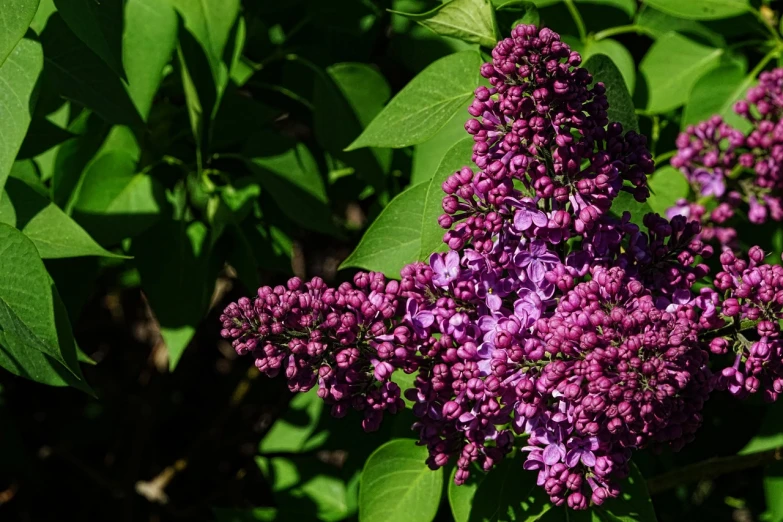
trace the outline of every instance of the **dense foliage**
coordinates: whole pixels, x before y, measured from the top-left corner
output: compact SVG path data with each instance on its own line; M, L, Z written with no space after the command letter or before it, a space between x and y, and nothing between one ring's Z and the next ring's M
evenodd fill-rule
M0 0L0 260L0 458L0 506L12 519L35 520L61 515L59 504L79 498L79 518L103 520L123 511L128 519L392 521L471 520L783 520L779 470L783 435L778 397L783 391L783 268L783 67L783 43L775 3L755 0L393 0L259 2L251 0ZM40 503L52 489L58 502Z

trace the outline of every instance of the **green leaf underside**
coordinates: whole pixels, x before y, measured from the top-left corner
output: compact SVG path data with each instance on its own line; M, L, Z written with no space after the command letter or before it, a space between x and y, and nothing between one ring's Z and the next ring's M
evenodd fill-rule
M394 11L390 12L404 16L421 24L439 35L456 38L471 43L476 43L489 48L493 47L496 43L492 9L489 0L452 0L424 13L417 14Z
M646 80L649 92L647 110L652 113L663 113L681 106L686 101L693 86L701 76L717 65L724 50L705 46L675 32L670 32L656 40L640 63L639 69Z
M402 89L367 127L364 131L346 150L352 150L367 146L399 148L424 142L431 137L447 123L457 111L465 106L472 97L479 80L480 55L474 51L462 51L442 58L431 64Z
M670 15L686 19L699 20L714 20L724 18L734 17L749 11L750 7L748 0L644 0L644 3Z
M432 471L425 463L427 456L427 448L415 445L411 439L398 439L388 442L379 448L367 459L361 478L359 497L359 519L363 522L431 522L438 510L443 482L443 469Z

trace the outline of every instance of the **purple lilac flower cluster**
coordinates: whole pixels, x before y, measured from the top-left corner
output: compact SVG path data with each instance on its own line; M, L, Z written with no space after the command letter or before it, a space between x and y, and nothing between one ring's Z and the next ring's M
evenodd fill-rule
M722 314L733 320L734 332L729 336L715 337L710 344L710 350L717 354L730 353L735 355L733 366L723 369L716 379L717 388L726 390L741 399L760 390L767 401L776 401L783 389L783 340L781 336L779 320L783 317L783 266L763 264L765 255L762 249L756 246L749 250L749 260L739 259L729 250L720 255L720 260L723 270L716 275L714 286L726 296L722 303ZM755 334L754 339L748 340L746 334ZM743 322L748 323L756 327L744 327Z
M705 224L702 236L707 241L715 241L730 248L736 246L737 233L729 224L738 209L746 210L748 218L752 223L759 224L770 220L783 221L783 91L783 67L760 74L759 84L748 91L747 98L736 103L733 110L748 122L750 129L746 134L734 128L717 115L695 125L689 126L677 139L677 154L671 161L672 166L679 169L689 182L697 201L680 200L668 212L669 217L680 214Z
M558 34L546 28L539 30L533 25L519 25L492 50L492 62L482 65L481 75L489 81L491 88L479 87L469 111L475 118L468 121L465 128L474 138L473 161L481 171L475 178L467 169L451 179L443 189L454 196L443 206L449 216L465 213L483 222L498 223L495 213L509 208L501 202L512 190L514 180L520 181L536 200L519 201L516 208L529 209L517 225L534 228L536 237L556 243L568 238L571 228L580 233L592 229L600 218L608 212L612 201L623 190L631 192L637 200L644 201L649 195L645 179L654 167L644 138L632 131L624 135L619 124L609 124L606 111L608 105L603 84L597 81L591 89L592 77L587 70L579 67L581 56L561 41ZM448 233L447 243L454 249L476 232L474 220L465 220ZM542 198L549 204L542 211L531 211ZM441 218L446 229L452 224L450 219Z
M240 354L253 354L259 369L272 377L284 368L291 391L304 391L318 385L318 393L339 417L351 408L365 412L364 429L376 429L384 411L393 413L403 407L399 388L389 379L394 371L417 372L413 387L404 391L417 419L413 427L430 453L426 463L435 470L456 459L455 483L464 484L476 466L488 472L523 439L524 469L537 472L538 481L553 503L580 510L619 495L619 481L628 475L631 452L639 448L669 446L676 450L692 440L702 421L702 407L715 386L741 396L761 389L772 400L783 390L783 350L777 321L783 308L783 268L760 264L764 253L752 249L750 264L724 252L714 289L693 287L709 273L703 261L714 252L700 223L679 214L668 219L649 213L640 225L611 212L612 202L625 191L641 202L648 197L646 178L654 169L645 138L607 120L605 88L580 66L581 60L552 30L520 25L492 51L492 61L480 68L491 87L478 87L465 129L474 137L473 167L463 167L443 181L443 213L439 219L449 251L403 267L399 282L364 272L333 290L317 278L306 284L294 277L286 287L260 288L257 298L230 304L222 316L223 334ZM677 159L693 184L726 202L735 198L725 185L736 165L753 166L763 161L757 149L746 151L748 140L716 119L687 130ZM767 78L753 96L758 122L769 121L777 99ZM715 375L709 370L709 355L736 351L736 365ZM744 320L756 322L757 341L722 334ZM778 175L761 167L766 184Z
M381 273L359 273L354 278L354 286L344 282L337 288L328 288L322 279L316 277L306 284L299 278L291 278L285 286L259 288L256 299L242 298L226 307L220 318L223 328L220 335L230 340L238 354L254 356L257 368L271 378L284 371L291 392L305 392L318 384L318 395L331 405L333 416L344 417L351 408L364 413L363 427L369 432L378 428L385 410L392 414L404 407L399 386L390 380L392 373L400 368L410 373L416 369L415 350L409 328L394 319L398 315L400 284L396 281L386 281Z

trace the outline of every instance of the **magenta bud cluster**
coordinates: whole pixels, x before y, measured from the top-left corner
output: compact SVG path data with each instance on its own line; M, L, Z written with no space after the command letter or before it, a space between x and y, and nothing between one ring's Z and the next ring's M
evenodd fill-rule
M392 373L401 368L410 373L416 369L415 350L410 329L394 319L398 315L400 284L396 281L388 281L379 273L359 273L354 278L354 284L344 283L336 288L330 288L318 277L306 283L298 278L291 278L285 286L259 288L255 299L244 298L227 306L220 318L223 328L220 335L230 340L237 354L254 356L257 369L271 378L284 372L291 392L305 392L318 385L318 396L331 405L332 415L343 418L351 409L363 412L363 427L369 431L377 429L385 411L395 413L404 406L399 386L390 380Z

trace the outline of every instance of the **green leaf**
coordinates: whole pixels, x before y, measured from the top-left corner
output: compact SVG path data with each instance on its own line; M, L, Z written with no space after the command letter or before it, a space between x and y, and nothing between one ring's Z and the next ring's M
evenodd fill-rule
M391 58L413 73L419 73L435 61L452 53L469 50L478 52L480 47L476 44L471 44L452 38L443 38L424 27L401 16L391 13L391 25L395 33L394 37L390 41L389 53ZM408 10L424 9L428 6L419 3L414 4L395 4L395 7Z
M418 14L395 11L389 11L415 21L439 35L456 38L471 43L475 43L490 48L496 44L492 6L489 0L453 0L438 6L427 12Z
M643 0L646 4L670 15L686 19L697 20L713 20L737 16L751 10L748 0L689 0L685 1L679 0Z
M49 118L34 116L17 155L17 159L25 159L35 157L40 155L75 136L74 134L53 122Z
M308 442L313 437L324 408L324 402L317 394L317 386L306 393L296 393L291 400L285 413L276 420L259 444L259 453L297 453L302 451L308 446Z
M0 222L11 226L16 228L16 216L15 209L13 205L10 200L6 191L5 190L1 196L0 194Z
M322 233L339 236L340 232L334 223L324 183L315 160L307 147L303 144L294 142L274 133L265 132L256 134L250 139L243 155L248 167L265 190L271 193L285 215L302 227Z
M369 146L399 148L424 142L431 137L451 119L455 112L465 106L472 97L479 80L480 56L474 51L463 51L445 57L434 62L418 75L398 93L364 131L346 150L352 150Z
M123 2L115 1L73 0L54 0L54 4L63 20L74 34L91 50L98 56L121 78L125 78L122 60L123 8Z
M357 174L371 184L379 194L385 189L386 183L385 176L390 168L392 151L388 149L374 149L345 152L345 148L367 125L381 110L392 93L384 77L375 69L365 64L349 63L341 63L330 66L325 72L319 70L316 76L316 87L314 99L314 123L316 137L321 145L336 159L355 170Z
M16 217L15 226L25 234L35 245L40 256L45 259L91 256L114 257L123 258L102 248L74 221L59 208L19 179L11 178L7 182L6 189Z
M22 144L31 121L34 97L33 93L36 82L43 67L43 56L41 46L38 42L27 39L21 39L0 67L0 83L3 87L0 91L0 157L0 189L2 189L19 150Z
M443 157L434 176L430 179L423 205L420 238L420 248L419 259L426 261L432 253L444 247L443 238L445 231L438 223L439 216L443 214L442 202L444 195L442 184L451 175L465 166L472 166L471 159L474 140L469 136L454 144Z
M223 54L226 49L239 12L239 0L171 0L184 21L184 30L180 31L179 39L180 43L179 53L182 66L183 83L193 132L199 147L203 148L209 143L209 123L213 118L228 82L228 67L223 60Z
M229 37L238 15L240 4L239 0L172 0L173 4L184 20L185 27L197 40L205 52L213 72L217 84L224 83L227 76L220 78L227 73L226 65L222 63L223 53L229 41Z
M471 476L463 486L454 485L453 478L448 485L449 502L455 522L533 522L549 511L553 507L542 487L536 485L537 473L522 469L523 456L506 457L490 473L485 473L476 467L472 471Z
M649 94L647 110L652 113L663 113L681 106L687 99L692 87L700 77L717 65L724 50L705 46L675 32L670 32L655 41L641 62L639 68L647 83Z
M606 88L606 94L609 104L608 117L611 122L619 122L625 132L632 130L639 132L638 122L633 102L627 89L625 81L614 62L608 56L601 54L595 54L582 65L593 75L594 82L603 82Z
M75 195L75 190L87 165L96 158L110 131L110 126L97 115L88 111L83 111L68 125L68 130L79 136L59 146L52 165L51 184L51 198L54 203L70 212L70 204Z
M41 180L48 181L53 177L55 160L62 144L59 144L36 156L34 159L40 173ZM73 135L72 131L67 129L71 106L70 103L64 103L59 109L49 114L46 118L54 125L64 130ZM29 140L30 130L24 140ZM24 142L21 149L25 148Z
M776 402L767 406L767 410L758 433L749 441L747 445L738 452L739 455L745 455L774 449L779 447L783 447L783 402Z
M627 14L629 17L633 16L636 10L636 0L573 0L577 4L589 4L600 5L617 8ZM535 5L540 8L551 6L562 2L565 0L531 0Z
M241 510L225 508L213 508L216 522L272 522L276 520L278 515L277 508L263 507L246 510Z
M464 126L470 116L466 111L470 103L466 103L464 110L457 111L449 122L427 141L414 146L413 160L411 170L411 185L415 185L424 181L430 180L434 175L441 161L448 150L458 141L468 136Z
M733 109L734 103L743 98L748 90L755 83L755 78L746 74L746 70L740 62L732 61L721 65L703 75L693 87L683 112L681 125L683 129L688 125L697 123L708 119L713 115L720 115L730 124L743 131L748 130L751 125L748 121L736 114Z
M266 105L243 94L230 84L223 96L213 124L213 133L212 148L218 150L231 148L232 144L243 146L250 136L263 129L271 129L274 119L281 114L280 110Z
M50 18L40 38L44 51L47 71L51 71L52 77L62 96L78 102L94 111L107 121L139 128L145 124L129 96L122 80L68 28L59 14L55 13Z
M412 408L415 402L410 400L405 396L404 392L409 389L415 388L415 382L418 372L414 372L409 374L400 370L393 373L390 380L399 386L401 391L401 397L408 408ZM406 427L410 430L410 425Z
M30 28L37 34L40 34L52 13L56 12L56 8L54 4L53 0L40 0L38 7L33 19L30 24Z
M764 472L764 488L767 513L772 516L762 519L772 522L778 522L783 521L783 463L779 462L774 462L767 466Z
M236 269L238 277L251 292L262 285L258 275L259 268L285 275L292 275L291 259L293 254L291 239L281 230L277 227L258 222L253 219L249 219L238 225L233 225L228 228L228 236L232 242L227 254L227 262Z
M630 221L644 230L643 219L646 214L654 212L647 202L641 203L635 200L633 195L625 191L621 191L618 196L614 199L610 210L611 214L618 218L622 217L625 211L629 212L631 217Z
M621 496L607 501L598 508L601 515L610 514L610 522L657 522L655 511L643 476L635 464L630 462L630 475L621 485Z
M699 37L716 47L721 47L725 46L725 38L718 32L695 20L687 20L669 15L660 11L653 9L648 6L644 6L640 11L636 19L636 24L644 29L654 38L659 38L671 31L675 31L682 34L687 34Z
M178 22L176 12L167 0L127 0L125 7L125 29L123 36L122 59L129 83L128 92L142 118L146 121L151 108L153 99L162 80L164 68L170 61L177 42ZM83 0L93 2L95 0Z
M0 18L0 66L2 66L6 59L12 52L21 39L23 38L38 9L39 0L6 0L0 3L0 10L4 13Z
M665 216L666 210L674 206L677 200L688 197L689 191L689 185L686 179L679 171L668 165L656 170L654 174L648 178L648 185L652 192L650 197L647 202L651 209L662 216Z
M75 368L76 375L55 359L44 353L34 349L18 338L13 332L0 328L0 366L14 374L31 380L52 386L71 386L93 396L96 394L83 379L78 364ZM49 280L52 300L57 341L70 360L73 354L80 361L88 360L94 364L76 345L73 335L66 308L55 285Z
M50 278L33 242L16 229L6 224L0 224L0 257L3 261L3 277L0 277L0 332L3 336L1 342L10 353L22 358L26 352L36 350L52 358L63 365L75 376L80 377L74 346L61 345L54 313L54 301Z
M313 459L273 457L274 458L256 457L256 461L264 476L271 486L280 515L277 520L283 521L316 520L327 522L336 522L347 518L355 512L355 508L351 509L348 492L345 481L337 475L337 469Z
M29 160L20 160L15 162L12 168L9 176L9 180L13 178L23 182L44 198L48 200L48 189L41 180L34 161L27 159Z
M608 56L620 72L624 80L628 92L632 94L634 92L636 80L636 65L630 52L619 42L615 40L607 38L599 41L591 40L585 45L582 54L583 61L587 62L591 57L600 54Z
M135 173L135 161L127 152L111 151L100 156L90 164L84 173L73 208L72 216L94 238L101 244L106 245L116 244L124 238L136 236L153 225L158 220L164 198L159 182L146 173Z
M388 442L376 450L368 459L362 472L359 496L359 522L431 522L437 512L440 501L443 479L443 469L432 471L425 463L428 454L426 447L418 446L410 439L399 439Z
M132 245L132 250L141 279L142 288L160 325L161 333L169 354L169 367L173 372L208 306L218 269L214 264L209 247L209 231L203 223L196 221L189 223L171 220L163 220L135 239Z
M540 25L540 16L535 3L530 0L511 0L500 4L496 9L495 15L500 33L504 35L510 32L515 26L520 24L535 25Z
M381 272L391 278L399 278L400 269L405 265L418 259L421 249L421 226L425 200L429 190L430 182L423 182L404 191L392 200L370 226L353 252L341 263L340 268L355 267Z

